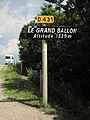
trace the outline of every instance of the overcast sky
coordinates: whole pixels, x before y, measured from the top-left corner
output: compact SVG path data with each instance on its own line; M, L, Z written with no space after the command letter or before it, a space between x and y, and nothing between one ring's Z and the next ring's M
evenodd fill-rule
M0 63L2 63L2 58L3 60L4 55L9 54L13 54L18 55L18 46L17 46L19 34L23 26L23 25L28 23L32 20L33 20L36 15L40 12L40 6L42 6L45 1L43 0L0 0Z

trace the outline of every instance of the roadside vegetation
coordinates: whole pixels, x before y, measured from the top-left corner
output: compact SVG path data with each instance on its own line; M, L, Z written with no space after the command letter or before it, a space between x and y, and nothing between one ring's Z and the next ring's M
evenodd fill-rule
M51 90L49 92L50 96L49 97L49 103L47 107L48 108L44 108L42 102L42 98L40 96L39 80L38 71L32 69L27 71L28 72L27 76L22 75L18 73L20 69L16 69L19 63L15 66L7 66L7 68L2 71L0 71L0 78L4 78L4 90L3 92L4 96L5 96L12 101L16 101L25 105L26 105L38 108L43 111L47 113L45 114L53 115L54 119L55 120L78 120L78 117L84 118L81 120L85 120L86 116L87 118L87 120L89 120L90 116L89 118L90 111L90 107L88 105L88 109L84 107L77 98L74 98L73 93L72 96L68 94L62 93L64 94L62 98L61 96L61 99L59 99L60 95L60 91L57 91L57 93L58 95L55 95L55 93L56 91L53 91L54 88L54 90L58 90L51 86ZM70 110L70 108L75 107L71 110L76 109L77 114ZM64 92L65 89L63 88L61 92ZM81 112L82 109L86 111ZM54 98L57 96L57 100ZM76 100L78 100L79 101L75 101ZM74 104L74 101L76 102ZM73 105L77 104L76 105L76 106ZM63 104L62 102L63 99ZM36 83L35 81L36 79ZM51 96L52 94L52 98ZM61 100L61 102L59 101ZM69 104L69 108L68 107ZM63 98L64 97L66 98Z
M24 104L26 104L32 106L40 107L40 101L38 95L38 90L30 80L28 80L28 78L17 73L14 68L13 66L8 66L6 70L4 70L2 74L3 74L4 80L4 87L5 87L4 91L4 95L8 97L7 98L11 99L12 100L18 101Z
M54 101L52 105L56 103L62 111L60 113L64 117L59 117L59 119L68 120L89 120L90 118L90 66L90 16L90 1L86 0L87 1L81 0L82 1L74 0L68 0L65 5L62 2L65 0L44 0L50 2L46 4L43 4L43 6L41 6L41 12L37 15L50 15L54 16L55 20L56 21L52 24L45 24L48 26L73 26L78 27L78 38L73 39L59 40L53 40L51 39L47 40L48 48L48 82L49 98L49 102ZM38 72L42 69L42 52L41 48L42 44L41 40L33 40L29 37L27 36L26 27L27 26L40 26L43 24L38 24L35 22L36 18L32 21L26 25L24 25L20 33L19 38L19 42L20 42L18 46L19 48L19 55L23 65L23 74L31 74L31 70L27 72L27 70L32 69L32 71L34 70ZM52 3L54 3L54 7L53 5Z
M57 116L57 110L50 104L48 104L47 108L44 108L42 103L42 99L40 95L40 93L39 82L38 83L37 81L39 81L39 75L38 73L37 75L37 71L33 70L28 70L28 75L26 76L20 74L20 69L21 63L17 63L16 65L10 65L5 68L7 69L2 69L4 70L0 71L0 78L5 80L3 85L4 89L3 91L3 95L7 97L6 98L12 101L18 102L24 105L27 105L33 107L38 108L42 111L43 111L47 114L53 115L54 117ZM36 85L35 83L35 79L36 81ZM58 112L59 114L59 111Z

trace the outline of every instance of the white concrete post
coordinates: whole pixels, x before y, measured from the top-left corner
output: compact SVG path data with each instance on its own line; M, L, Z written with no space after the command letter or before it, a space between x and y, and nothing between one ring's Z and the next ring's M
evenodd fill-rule
M48 97L47 92L48 94L47 89L47 42L44 40L42 40L42 73L43 87L43 104L46 108L47 106L47 101Z

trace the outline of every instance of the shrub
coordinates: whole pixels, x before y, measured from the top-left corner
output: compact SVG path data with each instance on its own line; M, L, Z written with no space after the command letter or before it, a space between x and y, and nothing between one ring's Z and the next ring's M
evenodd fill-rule
M14 65L13 66L16 72L20 74L27 75L26 67L21 63L23 62L19 62Z
M19 62L15 64L14 67L14 68L17 73L21 73L21 62Z
M28 77L28 78L36 84L38 85L40 82L39 78L40 80L39 72L35 70L29 69L28 71L27 69Z

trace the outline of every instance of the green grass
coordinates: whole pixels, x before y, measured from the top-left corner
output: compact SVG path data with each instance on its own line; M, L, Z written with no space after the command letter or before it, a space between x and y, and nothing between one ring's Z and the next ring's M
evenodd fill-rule
M31 82L33 81L29 79L25 76L23 76L17 73L13 67L14 66L8 66L6 70L4 70L0 71L0 76L1 74L0 79L1 77L4 78L4 86L3 95L7 97L7 99L9 99L13 101L16 101L25 105L31 106L33 107L40 108L40 110L46 112L44 113L56 116L56 110L52 108L52 106L48 104L49 105L45 108L46 107L43 107L42 101L41 99L43 98L40 98L40 92L38 87L37 89L37 85L36 87L35 82Z
M12 66L8 66L7 69L2 71L1 74L3 75L4 79L4 86L5 88L3 92L5 97L6 95L8 99L9 98L12 100L17 101L21 103L26 104L31 106L40 107L40 100L38 96L39 96L37 91L38 91L30 80L26 79L24 79L26 78L22 76L16 72L15 71L13 67Z
M78 115L80 116L76 115L78 114L75 114L70 110L66 108L59 106L60 105L56 101L51 98L50 97L49 103L50 103L47 108L44 108L41 102L39 94L40 92L38 87L36 87L35 82L32 82L34 81L29 79L25 76L23 76L17 73L13 67L14 66L7 66L7 69L2 69L4 70L0 71L0 79L4 78L4 88L5 88L3 92L5 96L6 96L8 100L9 99L13 101L17 101L23 104L34 107L40 108L40 110L44 111L46 114L53 115L54 118L52 119L57 120L81 120L82 117L83 119L84 120L84 116L86 120L87 117L87 120L89 120L90 116L89 118L90 112L90 106L88 106L88 109L83 110L83 112L79 111L82 113ZM31 73L34 71L31 71L30 74L32 75ZM81 114L81 119L80 117Z

